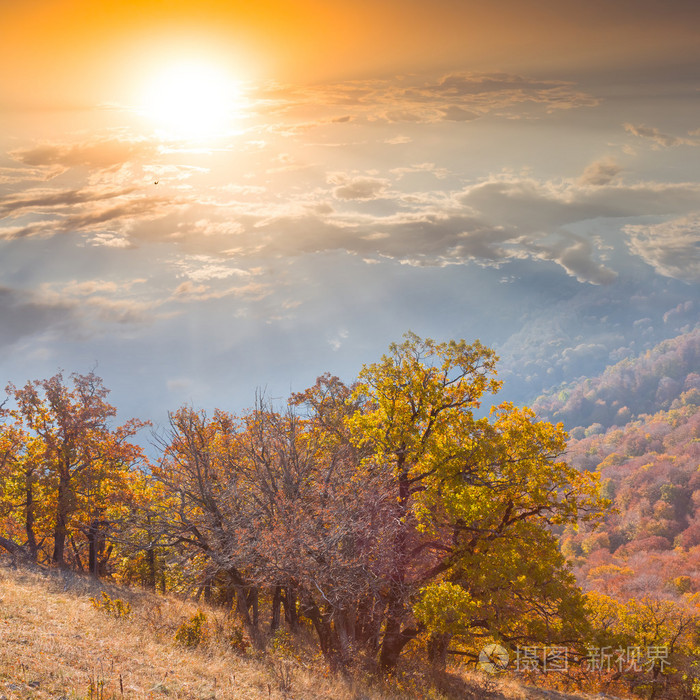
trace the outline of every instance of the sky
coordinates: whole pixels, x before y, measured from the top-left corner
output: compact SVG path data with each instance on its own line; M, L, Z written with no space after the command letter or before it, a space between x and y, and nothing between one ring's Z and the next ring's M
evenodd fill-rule
M0 379L20 385L62 371L102 375L122 419L137 417L161 424L182 404L240 412L253 404L257 390L280 403L327 371L349 381L410 330L424 337L479 339L500 354L501 398L522 403L565 381L588 375L697 325L700 306L700 5L694 0L566 0L292 1L148 0L0 0Z

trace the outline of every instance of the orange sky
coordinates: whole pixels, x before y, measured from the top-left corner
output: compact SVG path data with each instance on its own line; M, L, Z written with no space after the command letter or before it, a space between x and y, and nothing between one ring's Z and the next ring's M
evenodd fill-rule
M259 0L253 3L232 0L102 0L24 0L20 3L1 0L0 59L7 68L0 79L1 94L12 102L74 106L87 102L126 99L130 82L157 56L174 51L207 51L235 68L243 79L271 78L296 82L347 78L441 69L496 70L566 69L645 61L685 61L695 49L697 4L676 2L672 12L659 3L636 2L634 12L628 12L631 0L579 2L544 0L521 2L514 0L486 3L467 0L401 1L342 0L330 3L317 0Z

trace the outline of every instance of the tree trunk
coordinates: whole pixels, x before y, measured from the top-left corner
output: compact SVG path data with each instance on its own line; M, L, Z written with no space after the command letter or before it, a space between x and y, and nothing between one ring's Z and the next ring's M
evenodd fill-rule
M298 621L297 602L296 591L292 585L285 587L282 599L284 606L285 619L291 631L296 631L298 626Z
M337 635L334 634L332 625L328 615L324 615L310 596L305 596L302 609L304 616L308 618L312 623L317 634L321 651L328 663L330 670L334 673L343 668L343 664L342 659L338 652L337 644L335 642Z
M67 522L68 516L70 509L70 492L69 479L62 474L59 479L58 488L57 499L56 522L54 532L54 547L52 557L52 561L60 567L65 569L65 544L68 533Z
M0 547L4 548L8 552L14 556L18 555L24 557L28 556L23 547L17 544L11 540L4 537L0 536Z
M401 653L404 647L417 636L420 630L417 628L408 628L401 630L401 624L391 621L391 627L387 622L387 628L385 632L381 647L380 660L380 665L382 669L389 671L393 670L397 664Z
M81 559L79 551L75 542L74 538L70 534L69 538L73 551L77 568L81 573L84 572L84 568Z
M89 547L88 558L88 572L96 578L99 577L98 563L99 531L99 527L97 521L93 520L88 527L87 534Z
M404 585L408 566L407 557L407 533L405 519L408 509L408 503L410 496L410 484L408 476L408 468L403 455L399 455L397 461L399 496L397 506L397 521L404 524L395 535L393 547L396 563L390 586L385 628L381 646L379 663L383 669L388 670L395 668L399 656L404 646L412 637L406 639L401 629L406 610L404 598Z
M257 589L249 590L243 584L235 584L236 596L236 608L251 639L255 647L259 649L263 648L263 640L258 625L258 612ZM251 619L250 610L251 604L253 607L253 616ZM239 575L236 580L241 580Z
M25 529L27 537L28 554L35 563L38 557L38 546L34 530L34 524L35 520L34 513L33 484L32 480L33 472L28 472L26 476L26 495L25 518Z
M279 630L281 615L282 587L278 585L275 587L272 602L270 628L270 630L273 634L278 628Z
M427 650L428 658L432 666L439 670L444 670L446 666L448 649L451 639L451 635L444 633L437 633L433 632L430 636L427 643Z
M155 548L150 548L146 550L147 575L146 582L146 587L152 591L156 591L156 565Z

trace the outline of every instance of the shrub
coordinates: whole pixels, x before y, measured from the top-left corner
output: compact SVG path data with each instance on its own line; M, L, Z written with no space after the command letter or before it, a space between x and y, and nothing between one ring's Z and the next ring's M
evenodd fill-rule
M206 623L206 617L203 612L199 611L189 620L183 623L178 629L175 635L175 641L184 646L189 647L195 647L205 640L206 635L206 631L204 627Z
M131 608L129 604L117 598L113 600L104 590L101 595L101 599L91 598L90 599L92 606L96 609L104 612L116 618L127 618L131 612Z

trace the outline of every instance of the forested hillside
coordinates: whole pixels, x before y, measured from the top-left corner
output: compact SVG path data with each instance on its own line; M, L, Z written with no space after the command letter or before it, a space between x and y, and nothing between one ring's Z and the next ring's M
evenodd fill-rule
M695 330L663 343L636 359L629 359L610 367L599 377L584 380L536 401L538 413L555 420L564 420L571 429L566 454L567 461L580 470L595 472L600 476L601 492L610 501L602 523L564 527L561 536L562 551L571 563L578 580L599 609L598 623L605 619L617 630L634 620L647 617L681 634L700 595L700 373L700 332Z
M580 381L534 403L539 414L553 420L564 420L571 434L565 458L576 468L599 473L603 495L611 501L602 526L567 528L562 537L562 550L577 567L577 573L586 586L621 595L639 596L650 592L665 596L700 590L700 575L697 570L700 557L700 330L695 330L666 341L636 359L627 359L608 368L601 376Z
M562 421L573 437L580 438L586 433L599 432L614 425L623 426L640 414L650 414L669 409L674 401L689 391L693 397L700 394L700 327L661 343L638 358L623 360L609 367L598 377L581 379L561 387L538 398L532 406L540 417L556 422Z
M567 457L574 466L599 472L604 495L610 499L611 506L603 524L594 530L584 527L567 530L563 538L563 552L578 565L589 586L637 596L649 592L668 594L700 591L700 396L696 390L690 390L674 401L670 410L642 416L624 426L568 442Z

